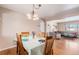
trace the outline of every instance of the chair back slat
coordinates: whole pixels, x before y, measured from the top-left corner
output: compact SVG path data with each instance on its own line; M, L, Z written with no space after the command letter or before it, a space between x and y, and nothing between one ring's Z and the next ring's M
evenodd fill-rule
M28 36L31 34L28 32L21 32L21 35L25 36L23 35Z
M52 55L53 53L53 48L54 38L53 40L52 36L47 36L49 37L46 37L45 47L44 52L45 55Z
M47 33L43 32L39 32L38 31L37 36L42 37L46 37L47 35Z
M20 34L19 36L17 33L17 54L21 55L28 54L27 50L23 47L22 38L21 40L22 35Z

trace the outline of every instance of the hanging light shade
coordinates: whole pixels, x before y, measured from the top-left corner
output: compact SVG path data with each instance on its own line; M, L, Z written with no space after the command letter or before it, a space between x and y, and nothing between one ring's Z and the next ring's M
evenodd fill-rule
M39 18L38 11L41 6L40 4L38 5L34 5L33 3L33 8L32 12L27 14L28 19L31 20L39 20Z

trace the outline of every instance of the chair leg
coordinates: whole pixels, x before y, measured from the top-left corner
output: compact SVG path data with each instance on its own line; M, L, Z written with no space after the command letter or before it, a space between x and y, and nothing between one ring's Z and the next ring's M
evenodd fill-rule
M53 55L53 50L52 48L51 54Z
M17 46L16 53L19 54L18 42L17 41Z

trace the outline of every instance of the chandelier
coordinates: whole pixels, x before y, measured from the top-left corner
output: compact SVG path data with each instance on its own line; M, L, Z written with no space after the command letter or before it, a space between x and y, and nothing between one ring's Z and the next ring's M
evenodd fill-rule
M32 12L27 14L28 19L31 20L39 20L39 18L38 11L41 6L41 4L33 4L33 8Z

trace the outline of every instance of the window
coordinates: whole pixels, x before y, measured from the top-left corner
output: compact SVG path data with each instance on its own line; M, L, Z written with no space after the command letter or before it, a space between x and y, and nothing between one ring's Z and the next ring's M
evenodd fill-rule
M66 27L66 31L70 31L79 32L79 24L66 24L65 27Z

